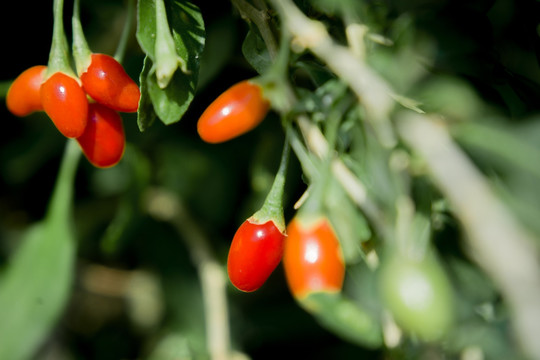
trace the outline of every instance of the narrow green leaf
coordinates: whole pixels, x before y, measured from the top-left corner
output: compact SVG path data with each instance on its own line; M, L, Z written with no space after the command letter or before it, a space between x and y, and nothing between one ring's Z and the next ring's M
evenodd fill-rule
M139 0L137 10L137 25L136 36L140 46L145 53L153 59L154 58L155 40L156 31L155 2L152 0Z
M336 231L342 247L346 263L355 263L365 256L361 243L369 240L372 235L368 223L360 211L343 190L339 183L332 177L325 198L325 205L327 209L327 214Z
M272 60L266 47L265 43L256 30L250 29L242 45L242 52L244 56L250 65L260 74L265 74L272 64Z
M378 347L382 342L382 333L379 323L366 311L358 304L345 297L342 293L329 293L321 292L309 295L306 299L302 300L301 305L315 317L320 324L339 336L353 343L363 346L374 348Z
M155 75L151 73L147 76L146 81L147 90L155 112L157 116L164 124L169 125L180 120L182 116L188 108L194 97L195 91L195 86L194 82L190 80L190 76L185 74L180 71L176 71L171 81L165 89L161 89Z
M162 360L185 359L190 359L195 357L188 338L179 332L171 332L162 337L157 343L155 347L148 357L148 360Z
M150 74L150 70L152 66L152 62L147 54L144 60L143 68L140 74L139 80L141 93L137 115L137 120L138 126L140 131L143 132L152 125L156 118L156 116L148 90L147 82L146 80Z
M73 182L80 152L75 141L71 139L68 143L53 195L45 219L29 229L22 240L22 244L10 260L5 270L0 277L0 337L1 341L0 352L0 359L25 359L30 358L46 337L48 333L58 319L69 297L75 252L75 243L71 210L73 191Z
M478 122L465 122L452 126L452 133L456 138L466 146L474 150L477 149L486 151L494 157L497 157L520 170L526 171L540 179L540 166L538 166L538 160L540 157L540 148L532 142L524 141L518 134L514 133L515 129L508 127L508 128L495 124L485 124Z

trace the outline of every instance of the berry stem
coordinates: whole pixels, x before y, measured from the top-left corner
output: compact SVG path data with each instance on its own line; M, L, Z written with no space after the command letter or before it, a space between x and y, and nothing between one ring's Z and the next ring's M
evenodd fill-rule
M283 213L283 196L290 149L288 136L287 135L284 145L279 167L271 188L262 207L252 217L258 223L265 223L268 221L272 220L277 228L284 234L286 226Z
M92 53L87 42L81 23L80 18L80 0L74 0L74 6L72 20L73 42L72 48L77 72L79 76L87 69L91 62L91 55Z
M63 21L63 8L64 0L54 0L53 7L53 35L51 47L49 55L48 66L46 77L47 78L51 75L57 72L62 72L74 76L73 71L70 65L69 48L65 33Z
M122 32L114 57L119 63L122 63L125 54L128 41L132 29L134 16L133 15L135 6L134 5L134 0L128 0L127 3L126 20Z
M81 153L78 145L74 139L68 139L66 145L62 159L56 182L46 216L48 220L54 222L53 218L67 218L70 216L73 196L73 185L72 185L78 165Z

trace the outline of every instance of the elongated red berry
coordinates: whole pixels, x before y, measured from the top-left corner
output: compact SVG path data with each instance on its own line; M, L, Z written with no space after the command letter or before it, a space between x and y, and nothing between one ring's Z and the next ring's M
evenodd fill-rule
M38 65L29 68L21 73L12 83L8 91L6 98L6 104L9 111L16 116L26 116L34 112L43 110L40 95L40 88L44 78L44 72L46 71L47 67L43 65Z
M243 134L255 128L265 117L269 110L270 104L264 97L260 86L248 80L244 80L230 87L211 103L201 116L197 124L198 132L202 140L211 143L218 143L230 140Z
M287 237L284 250L283 260L286 279L292 295L297 299L302 299L312 293L321 292L335 293L341 291L345 273L345 266L340 244L327 218L322 217L314 221L306 221L296 216L287 227Z
M281 261L285 236L276 226L272 220L262 224L255 223L253 219L248 219L240 226L235 234L229 250L227 265L229 278L232 284L241 291L250 292L254 291L261 287Z
M84 131L86 126L88 113L88 101L85 92L76 80L72 77L62 72L56 72L43 83L40 90L40 97L44 110L51 119L59 131L65 136L69 138L75 138L80 136Z
M125 71L122 65L111 56L104 54L92 54L90 64L86 70L80 76L83 87L87 94L96 101L115 110L123 112L133 112L137 111L140 97L140 90L136 83L133 81Z
M125 137L123 125L121 117L116 111L97 103L89 104L88 118L88 122L84 133L76 139L89 162L95 166L100 168L104 168L113 166L119 162L123 155L125 147Z

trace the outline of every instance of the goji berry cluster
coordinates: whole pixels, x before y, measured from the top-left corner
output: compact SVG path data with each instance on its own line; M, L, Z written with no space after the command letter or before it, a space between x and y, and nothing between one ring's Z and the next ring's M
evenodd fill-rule
M123 156L125 145L125 135L122 120L118 112L137 112L140 95L139 87L127 74L121 64L112 57L104 54L92 54L89 66L82 71L79 78L61 71L50 74L47 66L39 65L27 69L16 78L8 90L6 101L8 110L16 116L26 116L36 111L45 111L61 134L68 138L75 138L89 162L100 168L115 166Z
M303 216L293 218L286 229L275 216L266 216L261 214L271 214L272 210L266 209L271 205L265 202L266 211L260 211L241 224L234 236L228 254L227 267L229 278L232 284L241 291L252 292L260 288L283 259L285 274L292 295L297 299L302 299L313 293L335 293L341 291L345 272L345 266L339 241L328 219L321 215L314 218ZM226 90L210 104L200 117L197 126L201 139L209 143L221 143L235 138L255 128L264 119L270 108L270 102L265 97L262 89L255 79L241 81ZM278 195L275 202L282 204Z
M341 291L345 272L345 266L340 244L332 227L327 218L323 217L308 221L295 216L287 227L286 233L278 229L273 221L269 221L263 224L259 224L250 219L246 220L239 228L234 236L229 252L227 265L229 277L233 285L240 290L247 292L255 291L262 286L283 258L285 275L292 295L299 300L313 293L322 292L332 293Z

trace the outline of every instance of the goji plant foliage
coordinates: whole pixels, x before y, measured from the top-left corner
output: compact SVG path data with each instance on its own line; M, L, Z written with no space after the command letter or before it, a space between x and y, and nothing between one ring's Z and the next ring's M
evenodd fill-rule
M540 269L539 114L540 82L538 2L501 0L476 2L273 0L192 1L188 0L51 0L30 5L24 1L5 4L4 12L12 21L2 21L4 59L0 87L4 100L0 145L0 359L65 358L131 359L208 358L285 359L292 350L312 359L404 359L539 359Z

